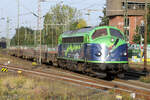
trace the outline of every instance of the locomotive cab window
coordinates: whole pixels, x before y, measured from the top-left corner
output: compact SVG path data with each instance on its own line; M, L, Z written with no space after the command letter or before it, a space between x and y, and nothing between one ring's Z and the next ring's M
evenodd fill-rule
M110 29L110 32L111 36L114 36L121 39L125 39L124 38L120 31L114 29Z
M93 33L92 38L93 39L103 36L106 36L107 34L107 29L100 29L98 30L97 30Z

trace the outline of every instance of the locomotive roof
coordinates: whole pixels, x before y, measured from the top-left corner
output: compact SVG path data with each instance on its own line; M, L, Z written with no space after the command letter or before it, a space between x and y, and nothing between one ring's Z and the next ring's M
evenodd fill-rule
M62 34L68 34L81 33L86 33L92 30L94 28L92 27L88 27L86 28L82 28L77 30L67 31Z
M117 28L110 26L100 26L96 27L89 27L83 28L76 30L67 31L62 34L62 37L69 37L80 36L84 36L86 34L90 33L93 29L102 28L113 28L117 29Z

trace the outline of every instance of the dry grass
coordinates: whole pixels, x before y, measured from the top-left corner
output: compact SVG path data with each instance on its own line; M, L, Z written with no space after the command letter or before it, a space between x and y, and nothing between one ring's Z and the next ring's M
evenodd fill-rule
M145 76L140 77L140 81L146 83L150 83L150 75L148 76L145 77Z
M65 82L54 80L48 80L44 79L36 78L33 79L33 77L29 78L19 75L20 76L8 73L0 73L0 100L115 100L113 95L99 90L94 89L86 88L82 86L78 86L73 84L69 84Z
M33 77L27 77L10 73L0 73L0 100L116 100L116 97L115 90L110 91L106 92L90 88L86 88L82 86L73 84L70 84L62 81L54 80L49 80L41 78ZM132 100L132 98L127 94L123 94L123 100Z

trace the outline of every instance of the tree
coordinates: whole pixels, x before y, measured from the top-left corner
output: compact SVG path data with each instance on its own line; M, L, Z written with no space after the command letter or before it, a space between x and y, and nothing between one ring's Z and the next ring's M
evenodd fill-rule
M34 40L33 36L34 38L33 31L33 30L27 27L21 27L18 29L16 29L16 33L12 39L11 40L11 45L17 45L18 43L18 30L19 32L19 45L24 45L28 44L29 45L33 45L34 41Z
M76 25L77 29L79 29L87 26L87 24L85 20L81 19L79 19L77 26Z
M65 31L77 29L77 24L79 28L82 27L86 26L86 22L85 21L80 19L79 23L77 19L80 15L80 12L76 11L78 10L67 5L62 5L58 4L50 8L50 12L47 13L44 17L44 28L41 30L42 34L42 44L53 45L53 46L57 46L57 42L59 35ZM14 37L13 37L11 41L11 45L17 45L18 43L18 32L17 32L19 29L19 44L22 45L33 45L34 43L34 31L32 29L24 27L20 27L22 28L16 29L16 33ZM39 30L36 30L37 38L37 42L39 42L40 38ZM26 31L27 33L26 40L24 39L25 35Z
M99 16L99 17L101 21L99 25L100 26L102 26L107 25L105 26L109 25L109 17L106 16L106 7L104 7L103 10L103 16Z
M141 30L140 26L137 25L135 31L136 34L133 35L133 42L137 44L139 44L141 39L140 40L141 34Z
M140 44L140 34L136 33L138 34L134 34L133 37L133 42L137 44Z
M77 11L78 10L67 5L62 5L58 4L54 6L50 9L50 12L52 13L48 13L45 15L44 24L44 29L43 29L44 31L43 32L46 32L45 37L46 44L55 45L57 45L58 36L65 31L69 30L72 29L70 30L76 29L77 21L77 17L78 19L77 15L81 14ZM41 33L43 34L45 33Z

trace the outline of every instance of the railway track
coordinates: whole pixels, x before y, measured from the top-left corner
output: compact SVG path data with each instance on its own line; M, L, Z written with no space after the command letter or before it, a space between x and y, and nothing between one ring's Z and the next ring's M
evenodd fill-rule
M145 100L150 100L150 88L145 87L141 85L135 84L137 85L135 85L131 83L129 84L128 82L124 81L107 81L99 79L97 79L82 75L76 73L64 71L65 72L58 70L58 71L53 69L49 69L48 73L47 71L40 70L42 71L32 70L26 69L14 66L9 65L7 68L9 69L9 71L17 72L18 70L23 72L22 73L22 74L27 75L33 75L45 77L51 79L56 79L65 81L71 83L76 84L87 87L98 89L105 91L113 90L116 93L122 94L125 93L129 94L134 93L136 94L136 98L141 98L141 97L143 98L144 96Z
M124 85L122 84L133 85L134 88L134 86L143 88L144 86L144 88L149 90L150 88L150 84L142 83L144 82L139 82L135 80L126 80L116 79L112 81L112 82L120 84Z

